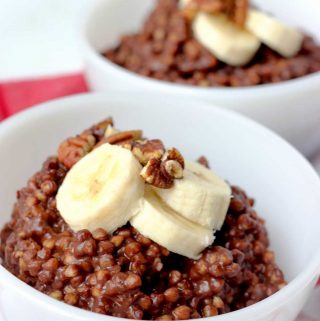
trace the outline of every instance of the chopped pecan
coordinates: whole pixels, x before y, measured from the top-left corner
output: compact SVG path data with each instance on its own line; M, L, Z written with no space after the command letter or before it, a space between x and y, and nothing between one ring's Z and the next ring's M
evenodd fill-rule
M86 130L81 134L67 139L61 143L58 149L58 157L59 161L65 165L69 169L78 161L92 150L97 142L103 138L106 129L109 125L113 125L113 121L111 117L109 117Z
M92 134L88 133L84 133L82 134L68 139L61 143L58 150L58 157L59 161L65 165L69 169L77 162L88 153L92 150L96 142L96 138Z
M181 153L175 148L171 148L169 149L168 149L163 157L163 161L172 160L173 160L177 161L181 166L183 170L185 168L185 164L184 159Z
M96 147L98 147L105 143L121 145L124 142L132 141L136 140L141 139L143 132L140 130L132 130L130 131L125 131L119 132L107 137L102 138L102 140L98 143Z
M104 135L104 137L109 137L115 134L121 132L112 126L114 125L109 124L106 129Z
M247 15L249 4L249 0L190 0L187 4L182 10L183 15L190 20L192 20L198 11L214 14L219 13L223 13L227 15L229 19L242 28L244 26Z
M146 165L149 160L152 159L161 159L161 158L164 154L165 150L164 146L161 140L155 139L153 140L145 140L141 141L141 140L136 141L133 143L132 152L142 165Z
M192 0L187 3L187 5L183 8L182 12L185 17L190 20L192 20L195 16L198 11L201 11L214 14L215 13L223 12L225 8L225 1L223 0Z
M84 132L85 134L89 133L95 136L95 137L99 142L104 136L105 132L109 125L113 126L113 121L112 117L108 117L108 118L100 122L93 126L89 129Z
M162 162L162 166L164 167L164 171L171 177L176 179L180 179L183 178L183 168L179 162L175 160L166 160Z
M157 158L153 158L149 160L142 170L140 174L143 179L149 184L159 188L171 188L173 185L174 179L181 179L183 176L184 163L184 159L179 151L175 148L170 148L172 149L167 150L161 159Z
M132 140L136 140L141 138L142 136L142 131L140 130L132 130L130 131L125 131L114 134L108 137L106 137L106 142L112 144L118 144L124 141Z
M122 141L118 143L117 144L117 145L129 150L132 151L133 146L134 142L134 141L129 139L129 140Z
M209 169L210 168L209 163L206 157L202 156L197 160L198 163Z
M146 165L142 170L140 174L141 176L145 181L147 183L153 186L160 188L167 189L172 187L174 182L172 178L167 174L162 165L162 161L159 159L150 159Z
M235 0L231 1L228 1L231 3L226 13L230 20L231 20L236 24L241 27L244 27L247 16L249 5L249 0Z
M195 17L197 13L199 10L199 6L196 1L190 1L190 2L186 4L186 5L182 7L181 12L184 17L191 22Z

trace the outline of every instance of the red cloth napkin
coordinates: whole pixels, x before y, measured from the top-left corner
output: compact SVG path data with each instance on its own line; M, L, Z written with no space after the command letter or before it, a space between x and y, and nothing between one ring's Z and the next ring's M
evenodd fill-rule
M0 83L0 120L2 120L17 112L34 105L43 102L56 98L73 94L87 92L88 90L83 74L78 73L76 74L59 76L32 80L16 81Z

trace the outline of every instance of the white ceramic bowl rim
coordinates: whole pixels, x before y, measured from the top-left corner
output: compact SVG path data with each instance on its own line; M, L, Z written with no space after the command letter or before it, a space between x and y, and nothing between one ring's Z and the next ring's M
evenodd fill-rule
M190 85L186 85L159 80L141 75L128 70L127 69L116 64L106 58L92 46L86 34L87 25L91 18L97 6L102 2L96 1L85 7L82 14L77 27L78 40L81 50L93 60L101 69L106 71L107 73L109 68L121 75L122 75L133 81L139 81L150 85L152 84L160 89L175 90L175 89L182 90L192 89L200 93L206 93L210 91L216 94L230 94L230 91L234 95L258 94L263 91L270 91L268 92L281 91L286 94L296 90L304 91L304 88L309 88L311 84L320 79L320 71L302 77L276 83L264 84L252 86L238 87L208 87L204 88Z
M207 319L224 321L226 315L233 317L235 321L245 320L252 321L261 313L265 311L272 311L287 301L289 297L296 294L307 285L310 280L318 274L320 270L320 248L310 262L306 265L305 269L296 276L289 284L273 295L251 306L226 314ZM84 320L94 320L101 321L106 320L108 316L98 314L65 304L52 298L33 288L17 278L0 265L0 282L6 287L13 289L23 296L32 296L34 300L40 302L49 310L57 310L66 316L80 313ZM19 113L0 123L0 135L13 127L18 127L29 121L58 109L69 108L76 105L84 99L90 98L93 103L103 101L104 97L121 97L125 93L115 92L111 92L107 94L82 94L71 97L59 99L38 105L31 109ZM265 135L272 136L279 141L280 140L284 147L295 153L297 158L301 161L305 163L306 171L313 182L314 186L318 186L317 190L320 198L320 181L318 175L312 167L301 154L279 136L256 122L236 113L201 102L199 105L199 111L221 115L225 118L236 121ZM176 104L177 108L188 108L188 104ZM141 95L132 93L124 95L129 95L134 99L139 96L141 100ZM144 93L142 97L150 97L156 95L151 93ZM177 99L174 94L171 99ZM128 319L126 319L118 318L124 321ZM181 98L176 101L181 101Z

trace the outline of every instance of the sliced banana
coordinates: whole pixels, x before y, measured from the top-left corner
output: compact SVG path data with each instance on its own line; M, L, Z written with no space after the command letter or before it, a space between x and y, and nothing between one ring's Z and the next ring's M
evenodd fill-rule
M185 161L185 165L184 178L180 180L175 180L173 188L167 189L162 189L153 187L153 189L158 196L170 207L182 216L189 220L206 228L219 230L222 226L230 203L231 195L231 188L226 182L217 176L210 170L198 163L187 161Z
M104 228L107 232L111 233L119 227L125 225L133 215L137 213L139 209L140 200L144 192L144 183L140 176L140 172L142 168L140 164L130 151L115 145L103 144L80 160L68 173L64 181L57 194L57 207L63 217L73 230L77 231L83 229L87 229L92 231L98 228Z
M195 18L192 26L195 38L205 47L211 52L220 60L232 66L240 66L246 64L252 60L259 48L261 43L257 37L251 33L238 27L223 14L215 14L215 15L204 13L198 13Z
M302 33L295 29L268 15L256 10L250 10L247 18L246 25L247 30L248 30L256 36L266 45L281 55L285 57L291 57L297 54L301 48L304 37Z
M173 252L193 259L197 259L202 251L214 241L214 231L205 228L191 222L177 214L157 197L153 191L147 187L141 206L140 212L130 220L131 225L135 227L140 233Z

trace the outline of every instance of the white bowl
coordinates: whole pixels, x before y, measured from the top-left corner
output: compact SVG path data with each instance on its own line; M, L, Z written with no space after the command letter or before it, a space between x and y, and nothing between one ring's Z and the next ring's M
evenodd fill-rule
M221 106L241 112L261 122L286 138L308 156L315 152L320 146L320 72L294 80L281 83L243 88L200 88L169 83L148 78L135 74L120 67L103 57L99 53L116 45L119 41L121 35L138 31L141 27L145 17L154 5L156 0L97 0L86 9L86 13L81 21L80 32L80 48L85 60L85 72L90 88L94 91L107 91L113 89L141 91L143 92L152 90L163 93L176 93L188 98L193 96ZM258 6L284 20L307 31L315 36L319 37L320 23L319 17L320 5L318 0L300 0L286 1L271 0L267 1L259 0L255 1Z
M62 140L81 131L109 115L113 116L117 127L122 129L143 128L146 136L163 139L166 145L177 146L187 158L194 159L201 155L206 155L215 171L234 184L238 184L257 200L257 210L266 220L272 247L276 253L278 263L284 271L289 284L277 293L259 303L242 310L219 316L210 319L217 321L293 321L306 301L315 284L320 272L320 241L319 237L320 223L320 182L317 175L305 159L293 148L275 134L254 122L240 115L200 102L182 99L171 95L151 94L132 94L110 93L106 95L92 94L58 100L42 105L19 114L0 124L0 175L2 183L0 187L0 206L1 210L0 225L8 221L15 198L15 191L25 185L28 178L39 169L43 161L50 155L55 154L57 147ZM0 265L0 312L6 321L77 321L82 320L93 321L118 319L81 310L55 300L37 291L16 278Z

